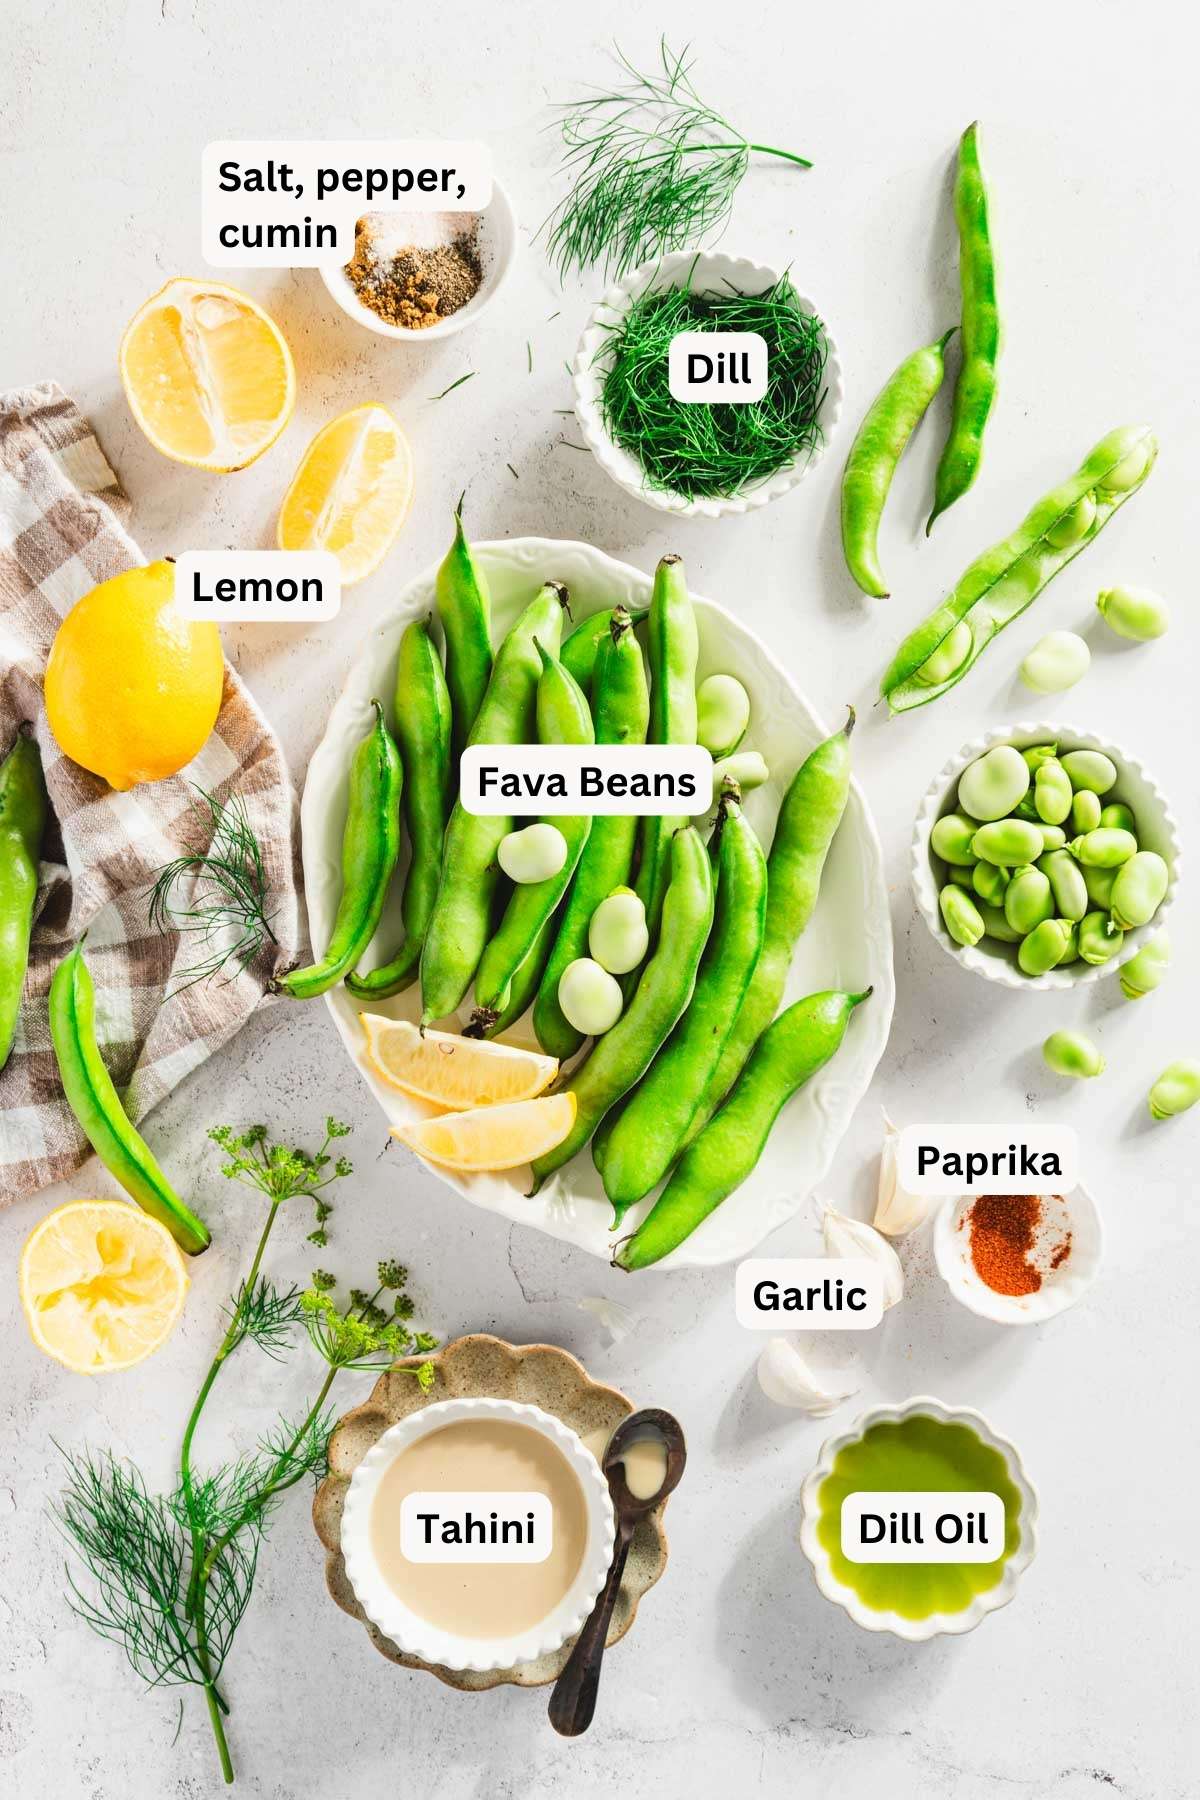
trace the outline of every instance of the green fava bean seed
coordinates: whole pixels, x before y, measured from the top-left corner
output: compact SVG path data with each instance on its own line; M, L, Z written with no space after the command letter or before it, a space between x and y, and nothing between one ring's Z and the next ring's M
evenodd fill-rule
M1099 477L1096 484L1098 492L1106 495L1126 493L1138 486L1147 473L1157 453L1157 447L1152 437L1148 435L1140 442L1135 444L1120 460Z
M1049 852L1039 860L1038 866L1050 882L1057 914L1068 922L1081 920L1089 911L1089 898L1083 874L1078 864L1067 850L1062 849Z
M1023 684L1033 692L1047 694L1065 691L1078 683L1088 671L1091 658L1087 643L1076 634L1065 631L1055 631L1044 636L1023 659L1019 671Z
M931 848L945 863L967 866L973 865L979 859L972 847L972 841L978 829L974 822L957 813L951 813L943 816L936 821L931 834Z
M1042 1050L1044 1061L1053 1072L1067 1077L1085 1079L1099 1076L1105 1068L1105 1059L1091 1040L1081 1033L1059 1029L1044 1040Z
M1112 891L1118 871L1114 868L1101 868L1088 865L1082 865L1084 880L1093 909L1099 909L1107 913L1110 908Z
M1001 745L993 748L968 766L960 779L957 792L959 808L971 817L984 822L998 821L1009 815L1024 797L1030 785L1030 772L1020 753L1011 746Z
M732 676L717 673L710 676L700 683L696 693L697 715L696 741L716 759L731 755L745 734L750 718L750 699L742 683Z
M1096 501L1092 493L1084 493L1045 533L1046 540L1056 549L1065 549L1076 543L1089 532L1095 520L1097 511Z
M1119 868L1113 886L1110 906L1113 922L1122 930L1135 929L1148 923L1162 903L1169 883L1169 871L1165 860L1155 852L1139 851Z
M1005 943L1020 943L1022 934L1014 930L1009 924L1001 907L995 906L981 899L977 903L977 909L984 925L985 934L990 938Z
M1041 828L1044 852L1048 852L1065 847L1067 841L1065 832L1060 826L1043 824Z
M733 780L743 794L750 792L766 783L770 776L770 771L761 753L752 750L739 752L713 763L713 793L718 796L725 780Z
M971 845L976 858L1010 868L1032 864L1044 853L1045 847L1042 830L1033 822L1010 818L982 825L974 834Z
M973 880L974 870L988 865L977 864L972 867L949 865L947 869L947 877L949 882L966 890L974 891L974 884Z
M1148 1099L1149 1109L1154 1120L1162 1120L1185 1112L1200 1100L1200 1061L1184 1058L1169 1065L1158 1078L1151 1090Z
M950 679L970 653L972 642L971 627L965 620L961 620L926 661L914 672L913 679L918 683L925 686L941 685Z
M1134 641L1149 641L1164 635L1169 627L1169 614L1165 603L1150 590L1133 587L1114 587L1099 594L1096 604L1101 615L1112 630L1122 637Z
M1082 835L1095 829L1102 823L1102 810L1098 796L1089 790L1084 789L1074 794L1070 815L1071 823L1076 834Z
M1074 791L1087 790L1099 795L1107 793L1115 784L1118 774L1115 764L1104 753L1090 750L1078 750L1065 753L1059 759L1067 773Z
M1121 968L1119 978L1123 993L1127 999L1136 1000L1155 990L1164 977L1170 958L1169 938L1165 931L1161 931Z
M972 887L977 896L994 907L1002 907L1004 896L1011 878L1010 872L1006 869L990 863L981 861L969 871Z
M1115 869L1137 855L1137 840L1129 831L1098 828L1073 840L1069 847L1071 853L1081 863L1095 867Z
M1066 948L1057 966L1061 967L1079 961L1078 922L1065 921L1068 927Z
M948 931L955 942L965 947L975 946L984 934L984 922L974 901L969 894L959 887L947 884L939 893L939 904L942 917Z
M1124 933L1118 929L1114 929L1108 916L1100 911L1088 913L1078 926L1079 954L1083 960L1095 966L1102 965L1112 959L1120 950L1123 944Z
M1044 762L1057 757L1058 747L1056 743L1026 747L1021 753L1032 774L1036 775L1037 768Z
M1018 963L1023 973L1032 977L1043 975L1059 965L1067 949L1070 937L1070 928L1066 921L1054 918L1041 921L1022 941L1018 949Z
M1054 901L1048 877L1033 865L1016 868L1005 894L1004 903L1005 916L1011 928L1024 937L1054 915Z
M1111 803L1101 809L1098 822L1100 827L1108 829L1119 829L1127 831L1136 836L1137 832L1135 816L1130 808L1122 803Z
M1069 777L1057 759L1047 759L1038 766L1035 777L1035 806L1039 817L1044 823L1059 827L1070 814L1073 796L1073 791Z

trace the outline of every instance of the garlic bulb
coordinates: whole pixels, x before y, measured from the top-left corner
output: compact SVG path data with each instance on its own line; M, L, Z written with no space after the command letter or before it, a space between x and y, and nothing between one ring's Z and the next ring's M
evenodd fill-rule
M903 1237L920 1226L934 1209L937 1197L916 1195L903 1188L898 1177L897 1142L900 1132L882 1107L883 1132L874 1227L890 1237Z
M757 1367L758 1382L765 1396L779 1405L803 1411L813 1417L826 1417L858 1391L857 1387L842 1389L827 1388L820 1383L790 1339L781 1335L769 1339L758 1360Z
M881 1264L883 1279L883 1304L885 1312L903 1297L903 1270L895 1250L885 1237L871 1225L825 1207L821 1218L826 1254L832 1257L867 1257Z

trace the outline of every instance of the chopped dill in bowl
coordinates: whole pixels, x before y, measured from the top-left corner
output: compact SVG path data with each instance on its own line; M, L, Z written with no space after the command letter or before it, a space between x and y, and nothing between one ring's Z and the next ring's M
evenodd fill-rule
M684 497L734 497L817 450L823 441L819 416L826 396L825 374L828 346L823 321L804 309L787 274L755 295L734 289L699 293L688 284L647 289L609 328L600 356L604 369L600 405L604 424L613 442L639 462L647 486ZM709 404L678 401L670 393L668 360L671 341L680 332L757 332L767 344L768 390L759 402Z

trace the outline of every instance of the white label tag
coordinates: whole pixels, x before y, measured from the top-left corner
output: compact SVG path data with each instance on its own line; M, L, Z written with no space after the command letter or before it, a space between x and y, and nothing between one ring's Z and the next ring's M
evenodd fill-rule
M505 745L477 744L464 750L460 764L460 798L467 813L485 816L566 815L691 816L707 812L712 804L712 757L700 746L633 746Z
M858 1491L847 1496L841 1507L841 1549L848 1562L859 1563L992 1563L1003 1555L1005 1547L1005 1506L1001 1497L991 1492Z
M879 1325L883 1315L883 1281L880 1266L868 1258L756 1258L739 1263L735 1277L735 1305L738 1322L747 1329L780 1332L808 1330L867 1330Z
M1069 1126L1020 1124L933 1124L908 1126L901 1131L897 1148L898 1175L902 1186L913 1193L932 1195L969 1193L1018 1194L1069 1193L1078 1183L1078 1138Z
M765 340L756 332L700 332L679 332L670 342L668 362L669 392L675 400L686 403L751 403L764 398L768 383L768 352Z
M419 140L326 141L215 141L202 152L201 187L202 256L213 267L311 267L350 260L357 219L371 212L474 212L484 210L492 198L491 152L480 142Z
M335 617L341 608L340 569L334 553L327 551L265 551L184 552L175 562L175 596L177 605L189 617L216 620L235 618L239 624L254 621L301 624L326 621Z
M512 1491L508 1492L415 1492L406 1496L401 1504L400 1545L403 1556L413 1563L539 1563L545 1561L553 1548L553 1509L550 1497L543 1493Z

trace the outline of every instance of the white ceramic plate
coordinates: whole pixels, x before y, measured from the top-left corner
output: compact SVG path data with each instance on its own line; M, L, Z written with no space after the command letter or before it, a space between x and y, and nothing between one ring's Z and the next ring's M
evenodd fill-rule
M853 784L847 811L826 865L819 903L793 961L785 1003L823 988L875 988L871 1000L855 1011L839 1055L787 1106L753 1175L662 1266L714 1266L742 1257L798 1210L823 1175L886 1045L894 999L891 931L881 847L862 791ZM365 639L309 768L302 804L303 868L311 934L318 953L327 944L340 890L340 852L351 754L370 726L373 695L390 709L399 639L407 623L433 609L435 570L429 569L402 592L388 618ZM721 669L740 678L751 696L752 720L744 747L760 749L773 773L770 783L747 797L746 812L768 844L781 796L800 762L830 732L766 646L724 608L695 596L701 643L699 676ZM498 640L547 577L566 581L576 622L605 606L648 604L652 578L580 542L522 538L474 546L492 589L494 637ZM442 1180L473 1203L609 1258L611 1210L586 1149L529 1199L527 1170L466 1177L437 1169ZM392 1124L411 1122L432 1110L383 1084L365 1065L357 1005L341 986L325 997L342 1041ZM403 863L376 942L380 962L400 939L398 895ZM417 986L375 1007L394 1018L419 1016ZM534 1042L527 1018L505 1035L514 1042Z

